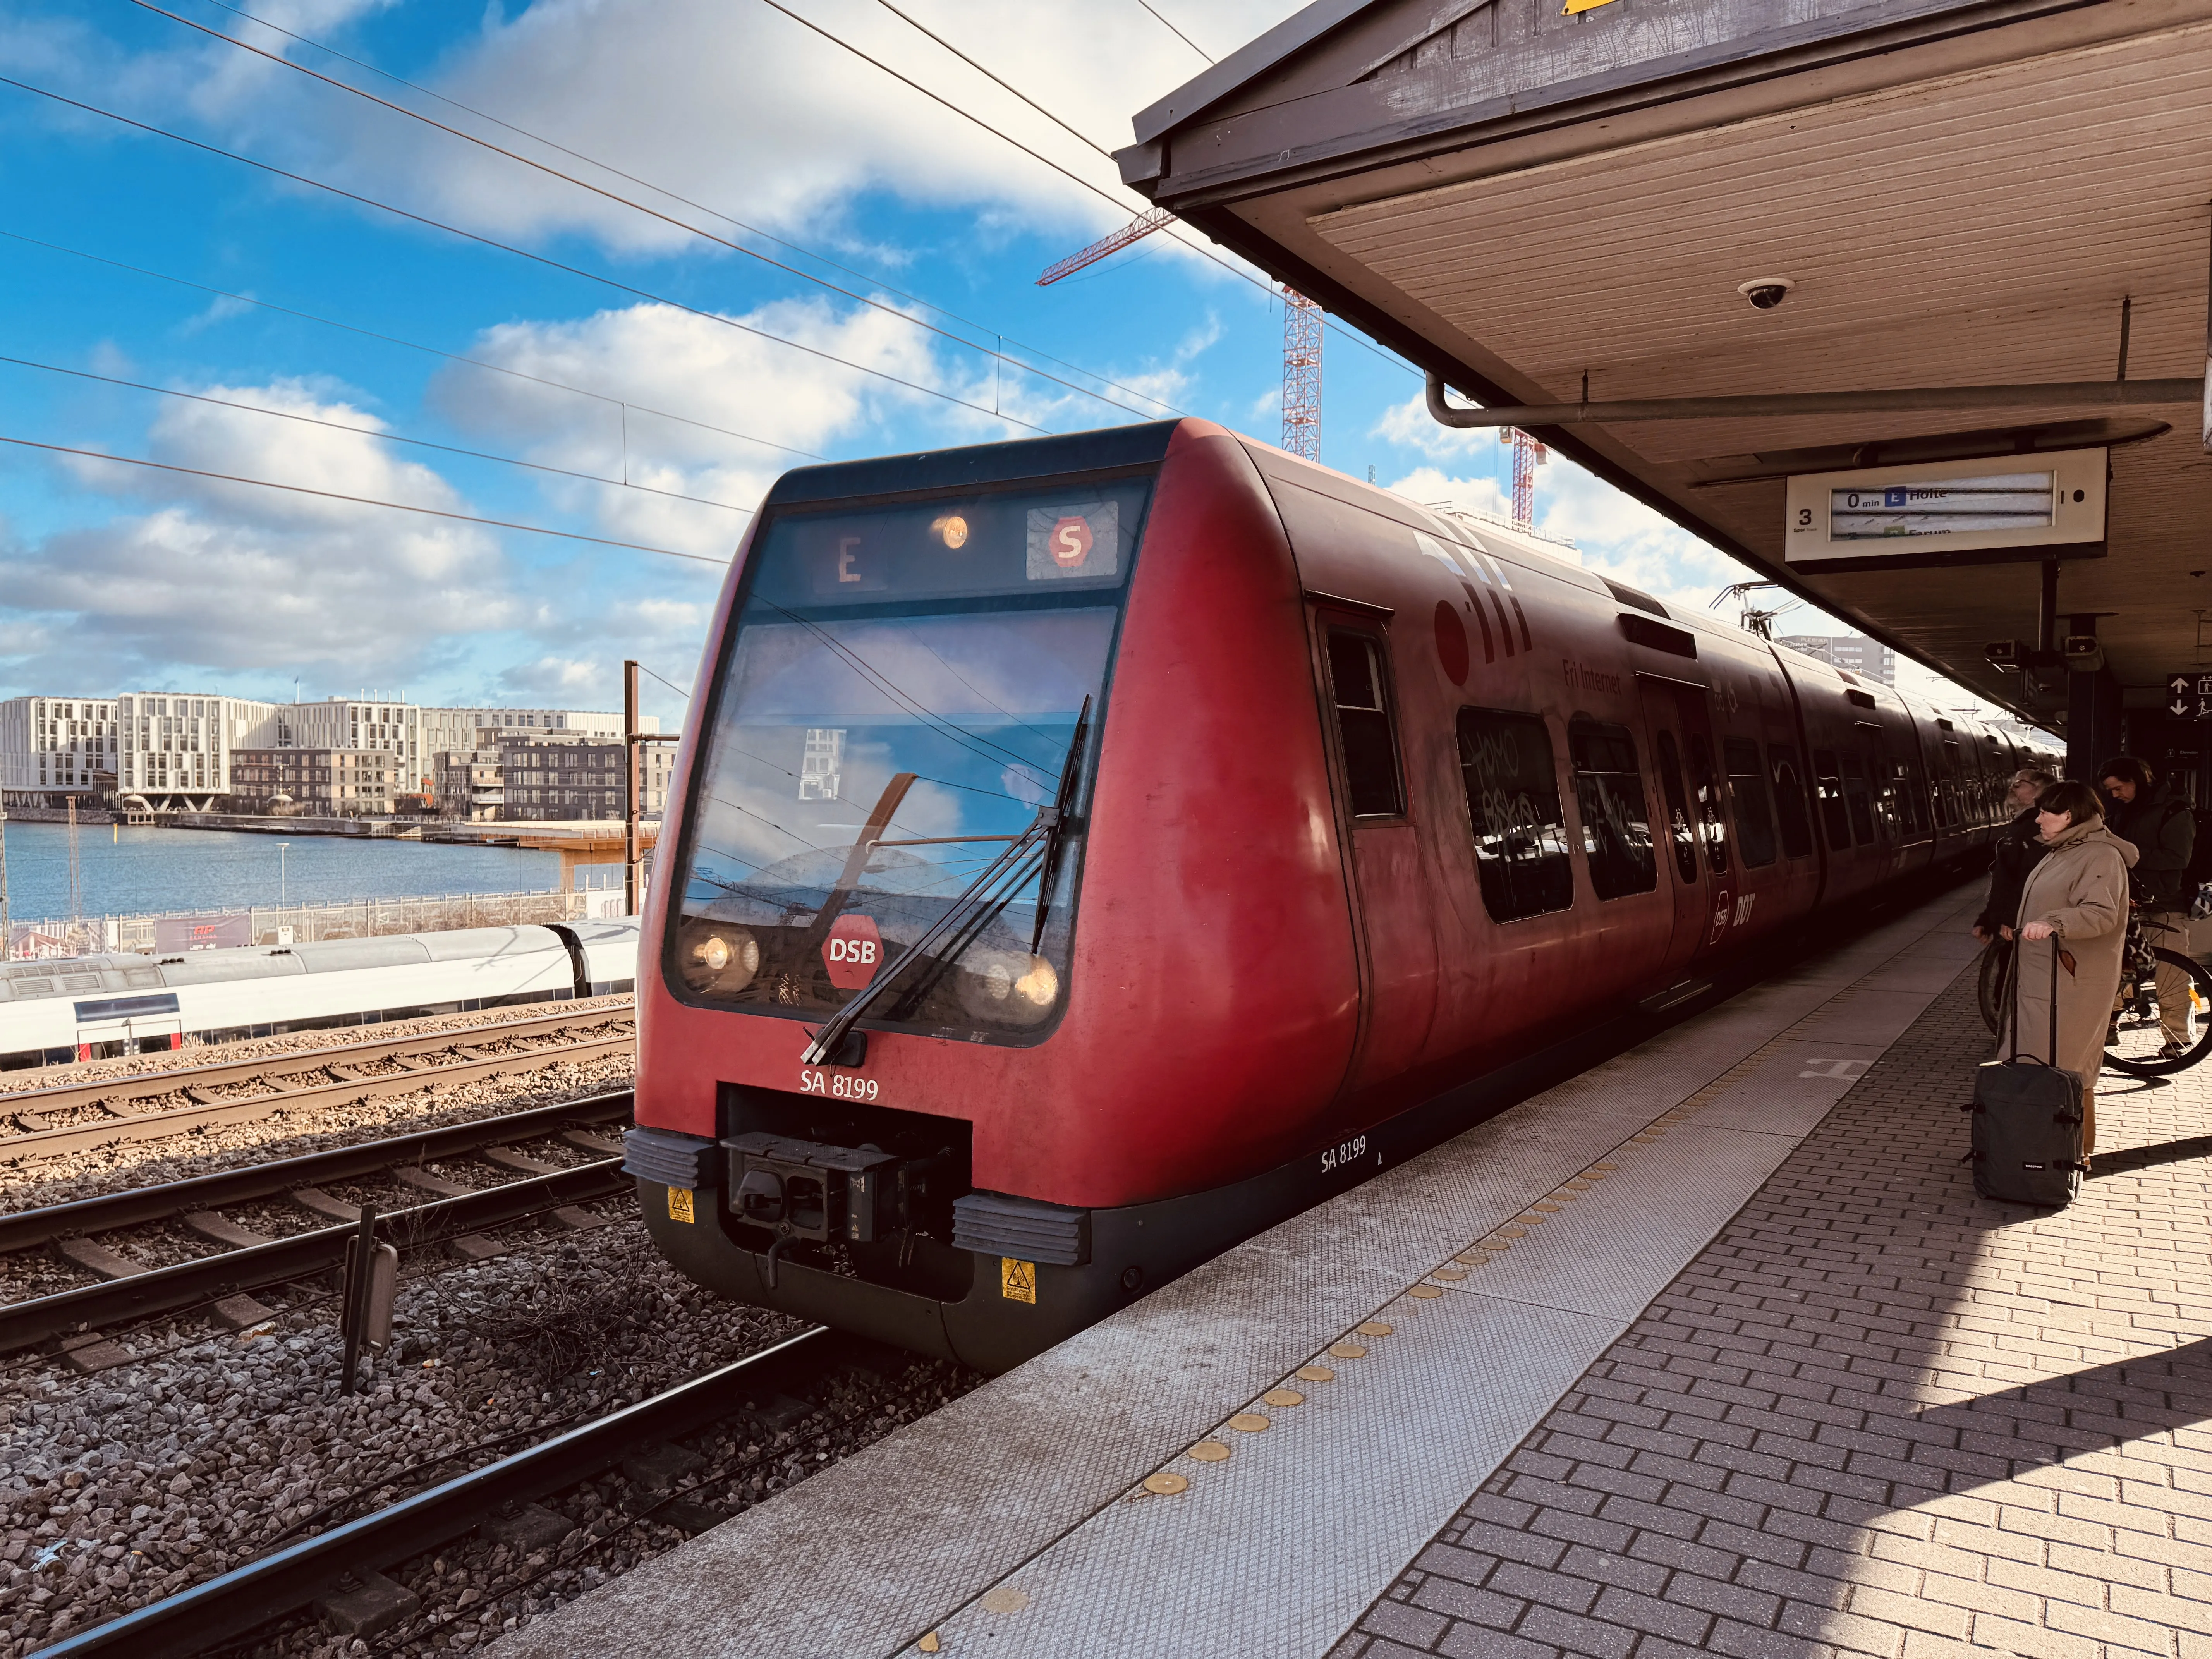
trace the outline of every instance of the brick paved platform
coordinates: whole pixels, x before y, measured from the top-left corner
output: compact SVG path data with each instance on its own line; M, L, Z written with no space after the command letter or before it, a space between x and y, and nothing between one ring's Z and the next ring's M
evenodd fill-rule
M2068 1212L2042 1214L1978 1200L1964 1164L1965 1056L1986 1048L1966 973L1859 1079L1719 1235L1583 1376L1334 1650L1331 1658L1660 1659L1698 1651L1774 1659L1863 1654L1909 1659L1995 1651L2058 1659L2212 1658L2212 1078L2201 1073L2150 1086L2109 1079L2100 1093L2097 1170Z
M1869 924L1752 988L1265 1233L940 1411L501 1641L498 1659L597 1659L650 1639L689 1654L831 1659L940 1652L1024 1659L1120 1652L1156 1659L1404 1659L1410 1655L1656 1659L1700 1650L1746 1659L1920 1658L1945 1650L2212 1659L2212 1260L2208 1260L2208 1079L2102 1093L2100 1171L2071 1211L2041 1216L1977 1200L1960 1154L1971 1066L1990 1047L1972 1005L1973 889L1959 889Z

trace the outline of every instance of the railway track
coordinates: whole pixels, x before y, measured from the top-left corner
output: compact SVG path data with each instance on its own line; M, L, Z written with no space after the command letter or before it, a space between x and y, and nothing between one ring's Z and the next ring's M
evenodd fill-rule
M624 1527L685 1502L688 1492L730 1471L713 1471L690 1483L666 1472L699 1461L672 1448L672 1443L783 1395L783 1410L840 1366L857 1365L879 1376L912 1363L855 1338L817 1327L740 1360L406 1498L40 1650L40 1659L191 1659L314 1606L366 1635L383 1630L420 1610L417 1597L380 1577L383 1570L438 1549L476 1530L541 1527L546 1549L570 1531L562 1518L529 1506L629 1462L645 1465L641 1503ZM692 1531L720 1517L700 1511L678 1522Z
M0 1118L13 1118L18 1132L0 1134L0 1161L58 1156L124 1140L156 1139L209 1127L258 1121L290 1111L413 1093L430 1085L467 1082L556 1063L586 1062L635 1048L635 1016L627 1010L550 1016L488 1027L391 1038L290 1055L245 1060L75 1084L0 1097ZM274 1079L290 1085L252 1095L224 1095L219 1091ZM104 1115L88 1121L57 1125L51 1119L96 1107ZM163 1107L148 1104L180 1093L185 1104ZM359 1068L388 1063L398 1070L371 1073ZM504 1052L490 1052L493 1043L507 1045Z
M101 1275L100 1282L0 1307L0 1354L199 1307L241 1328L273 1316L251 1293L338 1269L358 1229L359 1208L320 1189L328 1183L381 1175L432 1195L429 1202L379 1214L376 1234L404 1254L450 1243L465 1257L478 1259L498 1248L477 1237L486 1230L544 1215L577 1228L599 1223L575 1206L629 1190L619 1145L592 1130L629 1121L635 1097L624 1091L0 1216L0 1255L46 1246L76 1267ZM166 1267L147 1267L94 1241L98 1234L173 1218L226 1250ZM222 1208L279 1196L334 1224L273 1238L224 1218ZM428 1163L477 1156L518 1179L471 1190L428 1171ZM514 1152L512 1146L549 1138L592 1155L589 1162L562 1168ZM100 1369L129 1358L111 1346L73 1348L69 1356L80 1370Z

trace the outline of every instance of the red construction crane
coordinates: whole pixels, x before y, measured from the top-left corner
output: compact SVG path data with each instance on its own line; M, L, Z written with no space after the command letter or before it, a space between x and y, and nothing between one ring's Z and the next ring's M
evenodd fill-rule
M1547 447L1527 433L1513 427L1499 429L1499 442L1513 448L1512 517L1516 524L1526 527L1533 525L1534 468L1548 463Z
M1048 286L1140 240L1170 222L1173 216L1165 210L1155 208L1139 216L1128 224L1048 267L1036 281L1036 286Z
M1281 447L1290 453L1318 461L1320 455L1321 417L1324 327L1320 307L1286 286L1280 290L1285 302L1284 376L1281 401ZM1135 217L1128 224L1048 267L1036 280L1037 286L1048 286L1139 240L1171 222L1172 214L1156 208Z

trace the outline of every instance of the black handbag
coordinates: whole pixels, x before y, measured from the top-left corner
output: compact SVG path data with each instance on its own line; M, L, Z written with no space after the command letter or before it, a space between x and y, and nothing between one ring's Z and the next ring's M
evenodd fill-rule
M1977 1070L1972 1113L1972 1157L1975 1189L1984 1197L2036 1206L2063 1207L2075 1196L2087 1167L2082 1151L2084 1120L2081 1082L2074 1073L2056 1065L2060 941L2051 936L2050 1061L2021 1059L2018 1054L2019 979L2026 951L2016 947L2014 955L2014 1007L2009 1026L2011 1052L2004 1060L1983 1062Z

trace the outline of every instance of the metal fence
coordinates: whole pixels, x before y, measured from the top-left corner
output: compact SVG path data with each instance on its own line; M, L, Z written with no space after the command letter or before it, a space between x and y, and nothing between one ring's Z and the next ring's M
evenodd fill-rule
M262 906L222 913L186 912L14 922L6 954L14 958L70 956L106 951L154 953L166 946L160 935L176 936L179 925L223 923L223 940L267 945L498 926L556 923L620 913L621 890L601 890L362 898L330 902Z

